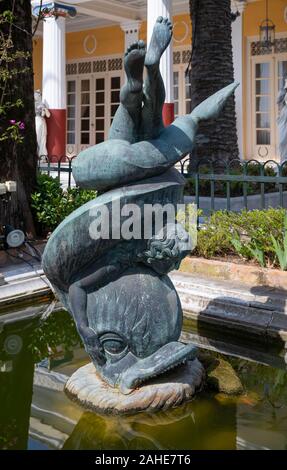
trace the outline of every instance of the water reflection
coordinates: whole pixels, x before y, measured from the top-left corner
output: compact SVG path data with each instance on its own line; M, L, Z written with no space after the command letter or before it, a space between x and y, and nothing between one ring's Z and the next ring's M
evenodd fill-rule
M64 445L63 449L130 450L184 450L214 449L227 450L236 449L236 403L230 403L222 404L214 398L204 396L174 410L152 414L141 413L134 416L118 417L102 416L89 412L85 412Z
M27 449L33 440L29 434L34 373L34 364L46 358L49 366L55 363L59 363L63 360L69 360L73 355L72 351L74 347L79 345L79 339L73 322L69 314L63 311L53 314L45 321L41 320L42 315L47 309L47 305L38 305L16 311L7 312L2 318L0 315L0 449L16 450ZM33 317L33 319L28 321L22 318ZM33 443L33 447L38 447L37 442ZM45 393L44 387L41 392Z
M29 343L22 325L22 326L6 329L2 332L0 338L0 404L0 449L18 450L27 448L29 427L30 411L32 398L34 365L34 361L31 353L29 349Z
M80 346L74 325L69 315L63 311L50 316L44 323L39 320L16 322L13 319L5 324L0 332L0 449L43 449L146 450L247 449L259 448L280 449L287 449L287 377L286 368L270 367L242 359L225 356L235 370L244 385L245 393L242 397L228 397L207 392L197 396L195 400L179 408L155 414L142 413L132 416L119 417L103 416L85 411L67 398L63 391L66 378L87 360ZM275 357L262 347L261 356ZM204 339L197 337L203 345L211 341L210 337ZM282 365L282 356L275 360L275 364ZM34 371L34 365L40 362L41 366ZM225 348L229 340L225 337Z

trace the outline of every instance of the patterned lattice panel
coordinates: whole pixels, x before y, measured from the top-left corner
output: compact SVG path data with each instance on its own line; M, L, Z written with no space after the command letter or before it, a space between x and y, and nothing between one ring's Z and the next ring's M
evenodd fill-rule
M280 38L275 40L275 42L274 46L269 45L267 47L263 45L260 41L256 41L251 43L251 54L252 56L256 56L272 54L274 50L275 53L280 53L287 52L287 38Z
M184 50L182 54L182 62L185 63L189 63L191 58L191 51L189 50Z
M66 64L66 74L69 75L76 75L78 71L78 64L76 63L72 63L74 64Z
M114 59L109 59L108 62L108 70L111 71L122 70L122 62L123 62L121 58L116 58Z
M175 51L177 52L173 52L173 63L176 64L176 65L181 63L181 52L179 51Z
M105 60L98 60L93 62L93 71L94 73L101 72L106 72L107 68L107 61Z
M275 44L275 53L280 53L287 52L287 38L279 38L281 39L276 39Z
M91 62L82 62L78 64L79 72L79 74L86 74L91 73Z

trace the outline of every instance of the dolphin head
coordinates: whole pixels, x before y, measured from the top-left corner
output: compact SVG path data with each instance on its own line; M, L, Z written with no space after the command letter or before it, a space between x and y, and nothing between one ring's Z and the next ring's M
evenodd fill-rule
M98 290L88 294L87 311L90 327L94 330L102 345L106 361L104 366L94 362L97 371L105 382L114 387L118 387L122 393L129 393L142 383L179 365L188 359L195 357L196 349L193 345L184 345L178 341L182 325L182 312L180 302L176 290L167 276L157 276L153 269L141 265L137 267L130 268L117 279Z

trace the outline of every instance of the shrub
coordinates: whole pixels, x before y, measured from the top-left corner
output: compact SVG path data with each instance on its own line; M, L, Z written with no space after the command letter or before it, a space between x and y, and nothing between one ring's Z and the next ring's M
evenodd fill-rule
M266 210L260 210L248 211L244 210L239 213L222 211L215 212L204 227L198 232L198 242L195 254L207 258L218 256L238 255L244 259L254 259L262 265L274 266L279 267L279 261L274 242L275 239L280 246L284 244L285 230L285 217L286 213L285 209L270 209Z
M95 191L82 190L78 188L63 189L58 178L54 178L45 174L39 174L37 178L37 186L36 191L32 195L32 208L35 220L38 224L39 231L44 232L42 231L52 230L73 211L90 200L95 198L97 194Z
M271 234L271 237L274 248L274 250L280 266L282 270L286 271L287 269L287 213L285 214L284 223L283 246L277 239L276 241L275 237Z

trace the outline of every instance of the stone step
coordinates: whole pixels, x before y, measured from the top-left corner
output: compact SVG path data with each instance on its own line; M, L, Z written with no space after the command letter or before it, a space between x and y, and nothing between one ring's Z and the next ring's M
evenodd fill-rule
M273 289L263 287L249 288L245 285L241 285L235 284L229 281L215 281L184 273L174 272L170 276L178 292L184 312L185 317L212 326L219 326L228 330L235 330L239 332L274 337L287 342L287 318L286 299L281 290L277 292Z
M276 311L282 313L287 313L287 291L285 292L266 286L256 286L249 288L245 285L228 281L213 280L209 278L204 278L193 274L178 272L173 272L170 276L178 291L188 294L192 292L200 297L203 294L204 299L208 302L209 300L221 298L228 298L231 303L272 311Z
M0 310L11 304L37 298L46 296L51 294L51 290L49 282L41 269L37 271L26 273L20 275L10 276L5 277L5 284L0 286Z

